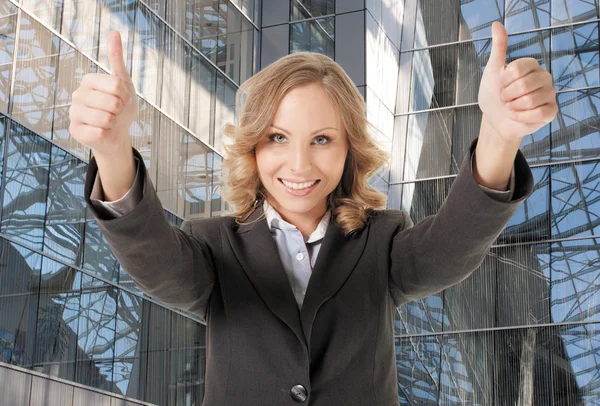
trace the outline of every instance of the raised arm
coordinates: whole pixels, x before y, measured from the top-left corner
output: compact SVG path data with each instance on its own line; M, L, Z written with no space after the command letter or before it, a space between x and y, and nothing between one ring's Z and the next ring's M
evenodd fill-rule
M514 162L514 190L511 202L503 202L493 198L480 187L470 169L471 157L479 139L475 139L470 147L469 153L462 163L448 195L442 206L435 215L430 216L413 225L407 211L396 212L398 226L390 250L389 287L396 306L440 291L461 281L470 275L482 262L490 247L520 205L533 192L533 176L525 158L519 149Z
M198 236L191 236L191 223L185 220L180 229L169 224L158 196L150 180L147 169L139 152L132 147L133 154L138 160L139 178L142 188L141 200L131 211L119 216L109 215L98 210L91 200L98 169L95 157L90 161L87 172L84 197L112 251L123 267L143 292L167 305L193 312L204 318L208 301L216 280L212 256L207 243ZM205 221L206 227L217 227L216 221Z

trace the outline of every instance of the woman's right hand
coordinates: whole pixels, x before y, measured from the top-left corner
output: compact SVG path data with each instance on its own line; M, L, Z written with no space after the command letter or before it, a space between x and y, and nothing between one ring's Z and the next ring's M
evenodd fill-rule
M129 134L129 129L138 112L138 102L134 86L128 72L123 58L121 38L118 31L114 30L109 33L107 40L107 50L110 67L112 74L90 73L85 75L80 85L72 94L72 104L69 110L70 122L69 133L82 144L91 148L95 155L111 156L131 149L131 142Z
M70 121L69 132L78 141L91 149L96 160L101 181L105 201L119 200L132 186L135 176L135 164L129 129L138 112L138 101L134 86L127 70L123 56L120 33L114 30L109 33L107 40L107 52L112 75L93 73L85 75L80 86L72 93L72 104L69 110Z

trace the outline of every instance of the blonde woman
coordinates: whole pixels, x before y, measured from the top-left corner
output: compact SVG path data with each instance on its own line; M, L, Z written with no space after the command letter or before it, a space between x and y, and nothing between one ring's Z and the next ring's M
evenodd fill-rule
M118 260L142 290L163 303L195 313L208 324L204 405L340 405L399 406L393 324L395 309L406 302L438 292L466 278L481 263L490 246L522 202L532 193L532 171L518 148L523 137L551 121L557 110L551 76L532 59L521 59L505 66L507 35L502 24L493 23L493 52L483 75L478 103L483 113L480 136L473 142L441 210L414 225L405 211L385 210L386 197L367 184L367 180L388 158L369 137L363 99L341 67L324 55L299 53L283 57L243 83L238 93L239 126L227 125L223 131L232 138L223 166L228 170L226 198L235 210L228 216L184 221L181 230L169 225L139 152L131 146L128 130L137 111L136 94L122 58L121 40L117 32L109 34L108 47L113 75L89 74L73 95L70 133L94 152L88 170L84 197Z

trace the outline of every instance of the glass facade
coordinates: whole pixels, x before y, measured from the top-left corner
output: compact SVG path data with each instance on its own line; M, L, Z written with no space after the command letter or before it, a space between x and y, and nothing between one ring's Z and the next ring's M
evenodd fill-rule
M0 0L0 335L0 361L158 405L200 405L204 390L205 327L192 315L169 309L144 296L118 264L84 202L83 188L90 151L70 136L68 112L72 93L87 73L108 70L104 40L110 30L119 29L124 43L124 56L139 96L139 113L129 132L134 146L140 151L171 224L179 226L184 219L219 215L228 209L220 197L223 123L234 121L235 94L240 84L283 52L314 51L341 61L367 101L367 117L373 125L373 137L392 157L389 168L382 168L369 182L388 195L388 208L407 210L415 222L435 213L445 200L470 142L478 135L481 113L476 103L480 79L491 50L491 22L504 22L509 34L508 61L531 56L553 75L560 110L555 120L524 139L521 148L533 171L535 188L500 235L482 265L467 280L440 293L402 306L394 317L400 404L600 404L598 365L600 328L599 247L600 229L599 41L600 7L598 1L398 0L297 0L283 1L259 0L90 0L50 2Z
M200 405L204 391L205 327L193 315L167 308L142 294L114 257L84 201L84 182L91 151L69 135L71 95L87 72L106 72L108 62L104 40L111 29L121 31L125 60L138 93L139 113L130 130L133 145L141 152L171 225L180 226L184 218L216 216L227 209L220 197L222 150L222 125L234 119L235 93L240 84L258 70L257 44L260 3L256 1L103 1L89 0L47 3L0 0L0 287L0 361L153 404L166 405Z
M595 2L553 0L541 2L482 0L470 1L399 0L395 1L367 1L367 103L371 116L392 156L390 170L380 177L388 183L389 208L408 210L415 222L436 212L445 199L470 142L478 135L481 116L477 103L480 80L491 50L491 23L498 20L505 25L509 35L507 64L520 57L533 57L553 76L560 111L554 121L524 138L521 148L534 174L534 192L517 211L495 243L482 265L467 280L442 292L399 308L396 317L397 359L400 403L405 404L481 404L507 405L596 404L600 402L598 367L598 331L600 292L598 284L600 247L598 243L600 206L598 200L600 166L597 93L600 79L598 55L599 3Z

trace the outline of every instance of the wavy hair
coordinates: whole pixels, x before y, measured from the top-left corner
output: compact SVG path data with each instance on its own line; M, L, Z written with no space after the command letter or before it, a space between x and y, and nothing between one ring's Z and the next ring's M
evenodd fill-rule
M293 88L314 83L320 84L340 115L348 141L348 153L340 182L328 199L328 207L332 209L332 217L348 236L366 226L370 211L385 208L387 197L369 185L367 181L382 166L388 162L389 155L376 144L368 132L368 128L375 128L367 121L364 99L345 71L333 59L318 53L298 52L280 58L244 82L237 91L236 97L237 125L227 123L223 128L223 134L231 139L225 146L225 158L222 164L226 181L221 193L232 207L237 224L241 224L267 196L266 191L259 178L254 150L269 128L282 98Z

